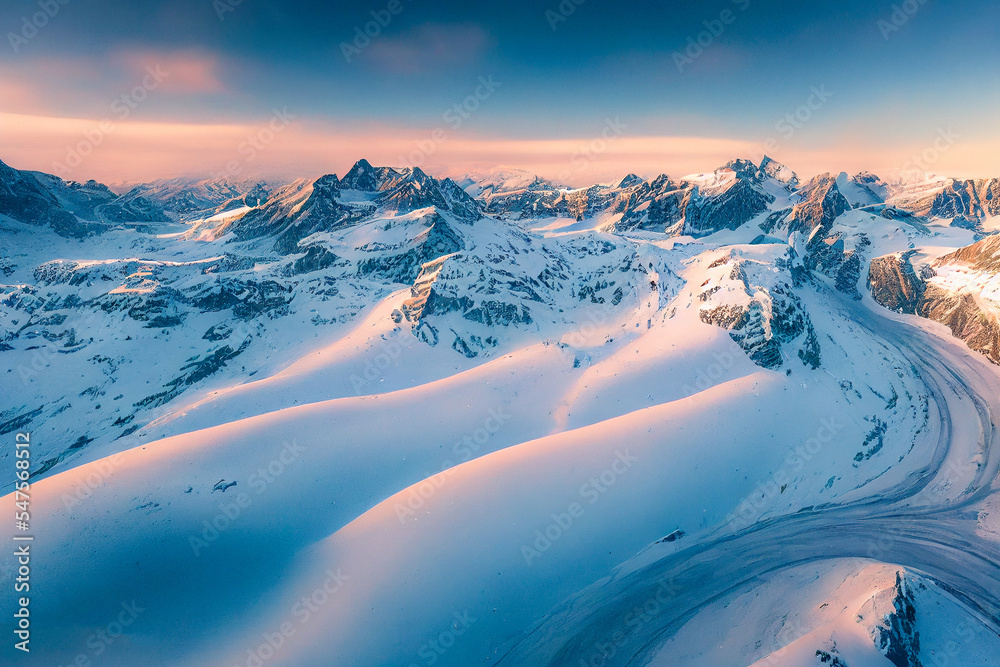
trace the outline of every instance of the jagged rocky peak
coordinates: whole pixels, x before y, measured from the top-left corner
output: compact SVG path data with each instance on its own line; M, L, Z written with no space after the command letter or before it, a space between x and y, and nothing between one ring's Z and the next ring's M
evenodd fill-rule
M981 232L986 231L982 224L989 218L1000 214L1000 178L964 180L932 176L927 174L906 172L898 174L888 188L892 191L888 203L913 215L934 220L948 220L954 226L969 228Z
M373 167L367 159L362 158L358 160L341 180L340 184L343 189L351 189L366 192L380 192L397 185L406 174L390 167Z
M10 166L1 160L0 161L0 183L4 184L5 188L9 188L11 183L19 181L23 179L23 176L20 171Z
M339 196L342 185L336 174L328 174L318 177L312 184L312 189L315 196L321 196L334 199Z
M475 220L483 217L482 209L479 202L472 197L451 178L446 178L436 183L448 205L448 210L458 217L468 220Z
M678 189L682 186L667 174L660 174L649 183L651 190L660 193Z
M835 219L852 208L850 203L841 192L837 183L837 178L829 173L813 177L797 191L801 199L792 209L787 224L788 232L802 232L808 235L811 240L821 240L832 225Z
M776 161L765 154L758 166L752 160L744 158L738 158L730 161L722 167L716 170L716 174L723 171L733 171L738 179L762 182L772 180L788 191L795 189L800 183L797 174L782 163Z
M716 170L717 172L725 170L730 170L736 173L738 179L754 179L758 178L759 167L750 160L742 158L738 158L728 162L726 165Z
M698 236L725 229L736 229L765 212L775 200L775 196L761 187L758 167L748 160L738 159L715 171L713 178L696 180L680 205L684 220L683 233ZM732 172L736 177L725 178L726 174Z
M144 200L148 206L167 212L184 220L196 220L240 207L257 205L269 196L274 186L265 181L248 178L232 178L221 176L205 178L193 176L156 180L134 186L122 196L124 201Z
M799 179L796 173L788 167L764 154L758 170L766 176L773 179L791 189L796 188L799 184Z
M422 209L431 209L426 226L438 228L441 215L448 213L457 221L472 222L483 216L479 204L450 179L439 181L418 168L395 169L388 167L374 167L365 159L357 162L342 179L334 174L324 175L311 182L301 181L278 190L264 203L233 219L225 221L215 229L216 237L232 232L236 241L274 238L273 250L282 254L312 252L314 256L306 262L310 267L317 266L319 250L299 247L299 242L318 232L329 232L383 218L389 226L397 216ZM322 261L335 261L331 254ZM411 271L407 261L405 270L400 275Z
M617 188L620 189L624 189L631 188L645 184L645 180L633 173L629 173L618 183Z
M882 623L873 628L872 635L877 647L893 665L909 667L923 667L920 658L920 634L917 628L916 600L912 583L897 571L892 603L892 611L884 615Z
M468 173L459 179L458 183L467 193L476 198L487 200L495 195L527 190L547 190L558 189L554 183L532 172L521 169L503 168L496 168L490 170Z
M850 180L860 186L867 187L875 194L884 200L889 197L890 191L889 186L880 176L868 171L863 171L854 175Z
M464 190L477 199L486 213L521 218L533 218L570 215L567 200L565 194L567 190L537 175L519 170L498 170L482 174L470 175L462 180Z
M338 201L341 181L334 175L325 175L311 182L299 181L276 191L267 202L233 219L222 222L214 231L216 238L231 232L235 240L244 241L265 238L274 238L274 250L283 253L295 251L300 240L314 232L335 229L351 220L352 209L344 206Z
M883 204L885 200L887 189L875 175L868 174L851 177L845 172L841 172L836 180L838 190L843 194L853 208L863 208Z
M380 207L393 209L399 212L413 211L420 208L435 207L443 211L449 211L461 219L470 220L478 219L482 214L479 203L449 178L439 181L418 167L407 168L375 167L365 158L357 161L351 169L338 183L340 190L355 190L379 195L371 200Z

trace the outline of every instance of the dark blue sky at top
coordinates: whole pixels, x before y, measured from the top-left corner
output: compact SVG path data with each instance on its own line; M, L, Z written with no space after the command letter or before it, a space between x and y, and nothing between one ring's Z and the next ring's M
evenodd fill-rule
M527 138L573 136L601 127L605 117L619 115L636 129L655 134L721 134L734 137L767 135L781 116L805 102L812 86L826 86L838 100L824 112L824 122L846 127L855 122L879 123L885 133L905 135L956 120L994 118L1000 98L1000 3L992 0L910 2L918 10L885 40L877 21L890 20L898 1L780 2L773 0L716 0L704 2L620 2L585 0L553 30L545 10L559 11L559 2L500 2L401 0L403 11L349 64L339 47L389 2L385 0L367 2L243 0L220 20L214 0L71 0L29 46L16 55L4 46L3 59L15 67L40 59L102 58L121 50L189 50L217 58L225 91L158 99L143 112L159 119L196 120L254 117L277 105L336 123L380 122L419 127L435 122L447 108L473 91L479 76L492 76L502 84L498 93L469 122L469 129L506 136ZM673 58L727 8L736 20L680 73ZM5 0L0 8L0 25L6 33L37 8L37 0ZM86 100L65 98L62 114L86 113ZM107 104L103 92L93 104Z

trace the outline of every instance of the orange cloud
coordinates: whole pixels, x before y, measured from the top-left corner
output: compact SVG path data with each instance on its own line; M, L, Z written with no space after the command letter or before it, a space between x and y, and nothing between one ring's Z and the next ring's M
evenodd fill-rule
M312 177L325 173L345 173L357 158L365 157L374 163L398 166L417 165L434 174L459 175L465 171L504 165L519 167L574 186L613 181L632 171L648 177L664 172L676 176L712 170L735 157L761 158L762 143L714 137L621 136L550 140L509 139L454 132L416 131L387 126L335 127L308 119L261 118L257 123L209 124L167 123L128 121L101 127L99 121L0 113L0 159L16 167L57 173L73 154L87 152L71 170L59 174L74 181L94 178L108 182L137 181L188 174L228 174L234 176ZM866 146L860 141L831 147L782 149L775 157L806 177L825 171L857 172L866 169L884 173L903 164L926 146ZM963 177L1000 176L994 156L1000 151L1000 138L968 138L941 152L931 167L934 172Z
M94 109L103 104L106 108L116 98L139 85L147 78L150 70L166 74L157 85L157 95L187 95L227 93L221 74L222 62L214 55L199 51L124 50L102 57L83 57L68 59L38 58L16 63L0 63L0 101L3 111L10 113L25 113L55 116L64 113L66 109L86 109L85 113L97 113Z
M125 50L111 56L111 62L129 73L130 80L142 79L149 67L161 69L168 74L162 89L179 93L217 93L226 91L226 87L221 80L219 72L220 62L216 56L196 51Z
M0 97L3 101L5 108L12 109L37 112L44 109L44 103L37 89L33 86L26 82L0 76Z

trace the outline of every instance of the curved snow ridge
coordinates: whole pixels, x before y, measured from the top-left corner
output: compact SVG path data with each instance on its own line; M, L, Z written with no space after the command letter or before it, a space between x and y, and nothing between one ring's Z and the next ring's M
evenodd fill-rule
M89 632L66 610L86 608L95 618L108 611L102 602L122 600L154 601L143 620L163 631L162 642L148 653L131 654L138 662L165 651L171 633L165 631L184 617L184 599L209 598L210 616L237 619L247 600L264 596L283 564L315 541L322 539L402 488L461 460L528 439L549 429L548 419L525 408L549 390L541 385L536 395L523 390L519 413L512 410L499 388L481 382L456 380L440 385L438 394L410 391L376 397L343 399L285 410L162 440L62 472L33 485L32 519L45 528L46 539L35 544L37 559L33 574L40 591L33 598L33 611L39 619L39 645L48 646L53 663L73 660L72 649L84 645ZM193 647L221 629L208 624L203 628L185 628ZM421 399L439 401L446 409L431 412ZM0 504L13 512L14 495L7 495ZM546 359L539 355L534 364L544 371Z
M330 568L351 578L280 652L281 664L320 665L332 658L345 665L422 663L421 651L458 617L475 619L438 663L463 666L499 658L502 645L520 634L556 602L601 576L640 550L680 528L692 535L720 522L743 498L753 481L768 473L785 452L767 447L756 450L745 445L751 440L804 441L826 415L821 406L791 411L779 401L783 383L781 375L762 371L690 397L505 449L461 465L437 479L427 479L387 499L331 536L300 564L290 589L267 614L247 622L247 633L208 662L232 661L270 627L279 627L288 614L288 601L307 596ZM592 554L581 564L579 553Z

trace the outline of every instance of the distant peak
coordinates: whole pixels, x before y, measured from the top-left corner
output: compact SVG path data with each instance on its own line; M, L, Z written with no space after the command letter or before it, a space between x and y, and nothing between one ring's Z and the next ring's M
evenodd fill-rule
M765 175L789 186L796 186L799 181L798 177L795 172L782 163L775 160L768 155L764 155L760 164L759 171Z
M742 158L738 158L730 161L718 171L727 169L736 173L737 177L745 179L754 178L758 171L757 165L750 160Z
M630 173L622 179L618 185L618 188L625 188L633 186L645 182L642 178L637 175L633 173Z
M424 182L429 181L431 177L418 167L412 167L411 178L417 181Z

